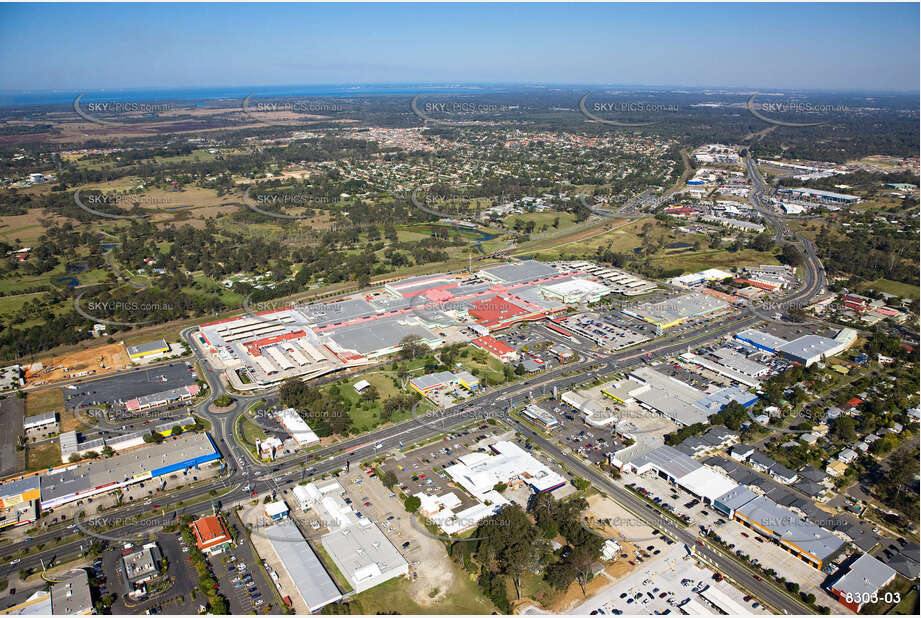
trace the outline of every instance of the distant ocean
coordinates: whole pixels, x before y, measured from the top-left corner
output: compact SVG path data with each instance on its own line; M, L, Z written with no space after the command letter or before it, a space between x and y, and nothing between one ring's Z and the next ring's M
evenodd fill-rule
M256 86L156 89L117 89L73 91L69 90L53 91L0 92L0 107L31 105L71 105L76 97L82 94L81 104L97 102L179 101L194 102L225 99L241 99L253 92L255 98L274 97L331 97L403 95L411 96L421 92L432 93L469 93L506 91L504 87L494 85L480 87L473 85L456 86L404 84L386 85L348 85L275 86Z

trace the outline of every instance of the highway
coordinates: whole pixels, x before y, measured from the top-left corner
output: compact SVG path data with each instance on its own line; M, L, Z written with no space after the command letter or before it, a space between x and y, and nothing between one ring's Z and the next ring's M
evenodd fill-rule
M305 478L344 468L347 461L358 462L383 452L393 451L487 417L500 417L533 439L549 453L599 487L654 528L665 529L677 539L693 545L697 537L673 524L663 524L659 515L648 510L638 498L596 470L569 455L508 416L507 409L528 398L530 392L551 392L554 387L561 390L593 379L620 373L644 362L683 352L690 345L699 346L773 318L765 318L759 308L743 307L739 314L715 324L705 324L678 335L670 335L601 357L563 365L521 382L486 390L481 395L446 409L346 440L320 450L267 464L253 461L246 449L234 440L234 422L253 402L273 397L278 389L272 389L257 395L236 396L233 407L225 412L211 412L211 401L226 391L218 375L209 369L206 359L196 356L211 390L209 399L197 405L194 413L211 422L213 439L224 457L226 469L220 480L168 493L154 498L155 502L175 504L205 497L211 489L233 488L216 499L225 505L243 501L252 493L279 490ZM754 580L747 568L733 558L699 546L698 550L722 573L740 582L770 606L793 613L809 613L808 609L767 583ZM809 241L797 241L804 256L802 285L784 298L784 304L805 303L825 287L824 271ZM22 568L40 566L65 557L72 557L90 542L85 536L30 555L18 563L0 565L0 577L9 577ZM130 538L168 523L170 517L202 514L212 508L209 499L195 504L179 507L164 520L134 523L104 533L114 538ZM761 202L765 187L749 159L748 164L753 180L752 203L776 229L778 242L789 242L790 233L783 221ZM31 541L4 544L0 549L3 555L13 555L25 547L76 534L63 524L51 530L35 534ZM105 512L106 516L132 521L149 513L150 505L134 503ZM193 327L181 334L195 351L190 339Z

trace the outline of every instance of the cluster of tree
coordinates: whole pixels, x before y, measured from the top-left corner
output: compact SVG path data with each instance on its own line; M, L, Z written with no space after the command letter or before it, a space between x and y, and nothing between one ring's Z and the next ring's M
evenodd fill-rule
M917 258L920 248L917 230L898 231L894 226L869 223L864 227L850 229L846 236L832 234L827 226L823 227L816 239L816 249L818 255L829 274L851 276L857 281L864 280L870 281L883 278L915 285L919 284Z
M389 422L393 417L394 413L404 411L410 411L415 404L419 401L419 396L414 392L410 393L394 395L384 400L381 405L380 416L381 422Z
M584 593L586 584L592 576L592 567L599 559L604 541L602 537L590 531L582 520L582 513L588 505L580 495L563 501L558 501L548 494L536 494L531 501L529 511L535 519L536 524L545 539L551 539L561 534L568 542L560 551L556 561L545 567L545 579L554 587L560 590L565 590L576 580Z
M735 431L740 430L743 423L749 419L749 414L747 409L738 402L733 400L723 408L720 412L710 416L709 419L711 425L722 425Z
M905 449L897 451L890 456L886 470L880 482L875 488L875 492L880 498L883 503L897 510L911 521L916 521L919 508L919 501L916 477L919 471L919 449Z
M279 389L279 398L283 405L297 410L317 435L322 437L334 434L346 435L352 424L352 418L348 415L346 404L342 399L338 388L335 384L324 391L319 388L309 385L295 377L284 381Z

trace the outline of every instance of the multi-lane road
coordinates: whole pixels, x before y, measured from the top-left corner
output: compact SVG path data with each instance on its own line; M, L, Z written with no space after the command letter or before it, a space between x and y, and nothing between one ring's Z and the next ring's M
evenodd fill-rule
M675 538L693 545L697 539L692 534L648 511L638 498L602 474L521 425L506 413L509 408L529 397L529 393L562 390L591 379L617 374L641 363L682 352L690 345L704 345L736 331L751 327L765 319L758 309L746 307L737 315L714 326L706 324L677 335L666 336L613 354L563 365L525 381L487 390L477 397L454 406L340 442L309 454L294 456L269 464L253 461L246 448L236 442L233 431L236 420L253 402L275 395L272 390L256 395L236 396L231 410L217 412L211 411L211 401L226 390L218 374L209 369L207 359L197 358L211 390L209 399L197 406L195 413L211 422L213 439L224 457L225 471L219 480L173 492L158 499L175 504L203 498L214 488L224 491L219 500L225 505L244 500L253 492L277 491L302 479L345 467L347 461L361 461L379 453L398 449L486 417L500 417L535 439L541 447L599 487L654 528L665 529ZM30 554L18 563L0 565L0 577L7 577L22 568L46 565L55 559L74 556L91 541L77 534L79 530L59 527L37 535L29 542L16 542L0 546L0 552L9 556L33 544L55 542L57 537L77 536L72 542L65 539L53 548ZM761 599L776 609L793 613L808 612L807 608L767 583L754 580L747 568L733 558L698 545L698 551L727 576L742 582ZM824 271L809 241L798 241L804 256L802 285L785 298L785 303L802 303L815 296L824 286ZM132 523L104 533L113 538L133 538L165 523L173 514L150 521L138 520L149 513L150 505L134 503L105 513ZM791 242L790 233L783 221L761 202L765 186L749 160L749 172L753 181L752 203L776 229L778 242ZM187 514L194 515L211 510L210 501L175 508L175 517ZM195 351L190 339L192 328L181 333Z

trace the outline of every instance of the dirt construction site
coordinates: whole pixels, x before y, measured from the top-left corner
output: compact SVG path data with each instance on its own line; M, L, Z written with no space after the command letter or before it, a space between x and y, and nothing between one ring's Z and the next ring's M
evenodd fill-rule
M65 381L85 377L102 375L127 368L130 364L126 351L121 344L109 344L87 350L79 350L47 360L35 362L25 367L25 377L27 386L35 386Z

